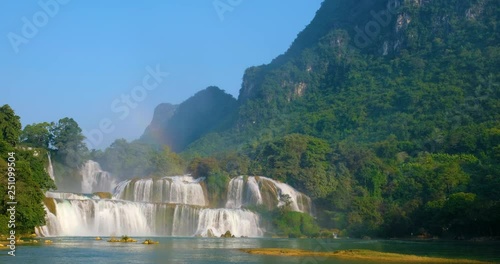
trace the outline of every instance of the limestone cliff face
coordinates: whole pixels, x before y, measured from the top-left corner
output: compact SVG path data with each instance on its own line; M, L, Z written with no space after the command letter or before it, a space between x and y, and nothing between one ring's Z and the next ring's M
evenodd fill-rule
M277 77L283 80L275 85L275 90L284 90L284 98L289 101L302 96L306 90L308 85L301 77L291 71L299 72L306 76L321 68L321 65L313 65L307 62L292 70L285 73L280 73L281 76L276 76L277 71L288 66L287 64L294 63L306 53L310 55L318 55L316 54L311 54L320 42L332 32L341 29L353 30L357 24L363 24L367 22L370 10L377 10L383 7L386 0L382 1L364 0L353 1L351 0L326 0L322 4L316 15L309 25L300 33L286 52L273 60L270 64L257 67L251 67L245 72L238 100L242 103L255 98L263 98L267 101L273 100L277 94L271 91L265 91L261 86L271 85L275 84L268 84L268 79ZM349 43L343 42L340 44L345 45ZM334 42L332 45L339 44Z
M496 0L475 0L453 1L431 0L325 0L312 21L298 36L286 52L275 59L269 64L250 68L245 72L238 100L243 104L249 100L262 99L267 102L283 99L284 102L290 102L304 95L311 85L310 75L325 74L325 70L333 61L321 60L329 56L324 51L337 53L337 60L349 60L349 54L362 53L377 56L398 56L403 49L415 49L422 41L436 38L444 39L454 30L459 30L451 25L456 20L466 20L472 23L476 20L480 19L486 7ZM325 46L332 49L325 50ZM273 79L274 83L268 80Z

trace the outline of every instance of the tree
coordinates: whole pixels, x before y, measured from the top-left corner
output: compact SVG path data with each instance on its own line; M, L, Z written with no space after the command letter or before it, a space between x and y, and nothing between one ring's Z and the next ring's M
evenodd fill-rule
M206 180L206 186L209 200L211 206L216 207L223 207L226 201L227 190L230 179L226 172L216 171L212 171L207 175Z
M289 194L284 194L279 197L279 202L281 205L279 207L280 210L283 211L291 211L291 208L292 200Z
M154 165L155 169L155 173L164 176L179 175L184 172L184 163L181 157L174 152L169 147L165 145L162 152L158 152L155 156Z
M462 167L465 164L470 164L478 161L474 156L470 155L431 154L424 153L410 162L403 164L402 171L405 176L403 180L405 184L401 185L401 191L405 192L409 190L409 186L418 185L417 189L411 195L423 198L423 202L447 198L450 194L464 189L469 182L470 176L466 173Z
M197 157L192 160L188 166L188 172L192 174L192 176L196 178L201 177L207 177L212 173L216 173L221 171L218 162L215 158L201 158Z
M219 161L221 170L226 172L232 176L243 175L247 175L249 170L250 160L247 156L241 153L238 153L234 151L228 151L221 154L216 157Z
M291 134L279 139L263 143L250 153L253 161L260 164L263 168L264 175L269 175L276 179L290 184L299 190L308 194L315 198L322 198L327 196L335 184L333 179L327 174L328 164L327 160L331 152L331 148L327 142L323 140L309 136L298 134Z
M20 121L20 117L16 115L10 106L6 104L0 107L0 139L5 141L13 146L15 146L19 141L19 137L21 133L22 126Z
M308 214L298 212L283 210L275 211L273 222L274 226L280 234L290 237L298 237L303 236L314 237L319 234L319 227L316 222L314 218Z
M52 137L50 132L53 124L49 124L48 122L42 122L44 123L39 123L26 126L23 130L21 134L20 141L25 144L31 147L35 147L40 148L49 149L49 146L51 138Z
M56 155L63 163L70 167L74 168L82 164L84 160L83 157L87 154L88 150L84 142L85 137L83 136L82 131L76 121L71 118L66 117L66 118L61 119L51 128L51 132L53 136L51 142L52 147L55 149Z

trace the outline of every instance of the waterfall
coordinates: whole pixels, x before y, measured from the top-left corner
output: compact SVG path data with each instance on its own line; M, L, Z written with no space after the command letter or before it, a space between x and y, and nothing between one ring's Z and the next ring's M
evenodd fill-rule
M294 189L294 188L284 183L279 182L266 177L258 176L240 176L232 179L229 184L228 193L228 199L226 203L226 208L240 208L247 205L260 205L262 204L271 209L282 205L280 199L284 194L289 195L291 202L290 206L292 210L312 214L312 206L310 198Z
M123 235L136 236L192 236L196 235L205 236L219 236L229 230L236 238L241 236L258 237L263 235L263 231L259 226L260 217L251 211L240 209L202 209L187 205L156 204L152 203L142 203L118 200L108 200L104 199L98 200L91 199L79 200L53 198L55 206L55 212L50 212L46 207L46 226L39 227L35 230L38 236L119 236Z
M108 200L104 199L98 200L89 199L83 200L76 200L60 199L54 198L55 206L55 212L53 213L47 210L47 225L36 229L37 235L42 236L119 236L123 235L136 236L194 236L198 223L199 209L183 205L173 205L146 203L139 203L126 201Z
M152 235L151 229L148 225L147 216L143 213L139 204L135 204L104 200L76 200L54 199L56 204L55 220L50 221L50 226L45 231L47 236L88 236L113 235L118 236L123 234L132 235Z
M106 192L110 192L116 186L116 182L114 178L107 172L102 170L100 166L96 161L88 160L82 167L80 170L80 174L82 175L82 193Z
M225 206L227 208L240 208L246 204L251 204L253 205L262 204L262 198L257 181L256 181L255 177L246 177L246 179L242 176L234 178L230 181L228 191L228 199ZM247 187L246 193L244 191L246 185Z
M208 204L205 193L200 183L204 178L195 179L190 176L167 176L169 177L157 178L159 179L150 178L134 180L129 180L119 183L114 192L113 198L139 202L170 203L203 206Z
M279 182L269 179L269 180L273 182L278 189L279 191L279 196L286 194L290 196L291 200L291 204L292 210L296 211L303 212L311 213L311 201L309 197L299 192L289 185L284 183ZM278 203L278 207L283 205L281 201Z
M102 170L97 162L88 160L80 170L82 177L82 193L46 192L45 197L46 225L35 229L37 235L42 236L161 236L219 236L229 231L235 236L258 237L263 236L264 231L260 226L260 215L241 207L256 205L265 205L269 210L281 205L281 199L285 194L290 196L291 208L296 211L311 213L311 202L309 198L288 185L265 177L249 176L240 176L232 179L229 184L225 208L206 208L209 204L203 178L194 179L190 176L172 176L126 180L117 184L113 177L107 172ZM100 191L107 192L115 188L111 200L91 193Z
M198 222L200 209L187 206L180 206L176 205L173 218L171 236L190 236L194 235Z
M40 237L54 236L60 233L58 227L59 226L57 217L51 212L48 210L47 206L44 205L44 209L46 213L45 220L46 220L46 224L45 226L41 226L35 227L35 233Z
M252 237L259 237L263 235L263 232L259 226L259 216L251 211L239 209L203 209L200 214L196 235L205 236L203 237L212 235L218 237L225 233L226 231L230 231L232 235L239 237L243 236Z
M48 165L47 172L52 180L55 181L54 171L52 162L51 161L51 157L49 152L48 154L48 159L49 163Z
M66 199L75 199L79 200L94 199L100 199L100 197L96 195L92 194L79 194L75 193L59 192L46 192L45 195L45 197L49 198Z
M241 208L243 199L243 195L244 183L243 177L236 177L230 181L228 189L228 200L226 203L225 207L228 208Z

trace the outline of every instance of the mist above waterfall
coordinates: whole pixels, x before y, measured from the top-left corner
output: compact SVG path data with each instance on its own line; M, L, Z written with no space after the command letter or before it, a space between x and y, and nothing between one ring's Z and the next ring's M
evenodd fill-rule
M89 159L82 167L80 170L80 173L82 177L82 193L105 192L111 192L116 185L116 180L112 177L110 173L103 171L98 163Z

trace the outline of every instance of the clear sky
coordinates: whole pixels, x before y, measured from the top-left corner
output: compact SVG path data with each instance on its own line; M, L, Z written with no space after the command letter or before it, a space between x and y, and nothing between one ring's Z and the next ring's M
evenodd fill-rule
M47 121L56 121L64 117L73 117L85 133L94 137L92 148L104 148L117 138L135 139L139 137L151 120L154 109L160 103L167 102L177 104L210 85L215 85L237 97L244 71L247 67L269 63L272 59L286 51L299 32L311 21L323 0L156 0L134 1L112 0L52 0L30 1L7 0L0 2L0 105L9 104L20 117L23 125Z

